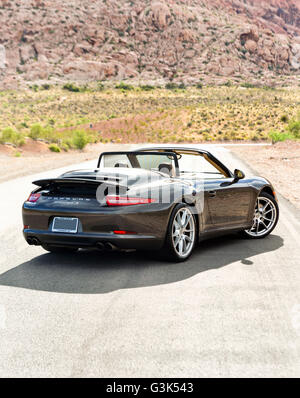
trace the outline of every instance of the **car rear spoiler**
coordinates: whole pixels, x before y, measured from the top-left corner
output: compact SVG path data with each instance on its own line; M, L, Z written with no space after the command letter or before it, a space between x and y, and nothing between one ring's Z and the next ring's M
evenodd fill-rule
M128 189L128 187L119 183L118 181L111 181L101 180L86 178L52 178L48 179L44 179L38 180L32 182L33 184L38 186L39 187L44 188L48 187L52 185L66 184L81 185L87 184L88 185L98 185L103 184L103 183L107 185L112 186Z

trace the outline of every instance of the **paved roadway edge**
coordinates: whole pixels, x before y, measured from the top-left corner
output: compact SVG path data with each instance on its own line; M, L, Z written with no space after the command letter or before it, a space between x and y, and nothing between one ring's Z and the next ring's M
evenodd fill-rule
M287 208L287 210L295 216L296 220L300 223L300 211L297 207L281 194L277 191L276 192L276 193L280 200ZM243 159L242 159L235 153L234 153L228 149L233 158L234 158L239 162L245 165L253 174L258 176L262 174L261 173Z

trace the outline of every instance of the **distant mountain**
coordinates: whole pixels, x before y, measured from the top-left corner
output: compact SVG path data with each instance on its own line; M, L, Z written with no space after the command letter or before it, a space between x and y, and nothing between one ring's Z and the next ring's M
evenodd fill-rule
M172 80L189 84L201 81L205 83L223 83L229 80L263 84L289 83L297 81L300 71L300 0L166 0L162 1L134 0L31 0L0 0L0 87L15 87L26 82L47 81L63 81L120 80L131 79L137 82L157 82L162 83Z

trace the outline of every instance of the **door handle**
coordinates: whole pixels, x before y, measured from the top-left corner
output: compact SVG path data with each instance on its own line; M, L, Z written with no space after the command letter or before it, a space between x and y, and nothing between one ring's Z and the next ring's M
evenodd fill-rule
M208 191L209 197L216 197L216 191L209 191L209 193Z

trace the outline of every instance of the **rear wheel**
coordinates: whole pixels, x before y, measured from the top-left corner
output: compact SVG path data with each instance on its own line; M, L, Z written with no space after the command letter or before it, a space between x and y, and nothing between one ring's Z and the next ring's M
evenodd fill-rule
M55 246L51 245L43 244L42 246L44 250L45 250L52 253L73 253L77 251L79 249L70 247Z
M258 196L255 207L252 225L250 229L243 231L243 235L251 239L260 239L265 237L271 233L275 227L278 221L279 215L279 210L278 205L274 198L269 194L263 192Z
M191 207L185 204L178 204L174 209L170 218L167 233L165 244L163 250L162 248L162 253L167 259L178 262L185 261L191 254L193 250L196 240L197 232L195 218L192 212Z

